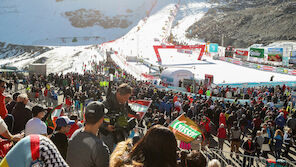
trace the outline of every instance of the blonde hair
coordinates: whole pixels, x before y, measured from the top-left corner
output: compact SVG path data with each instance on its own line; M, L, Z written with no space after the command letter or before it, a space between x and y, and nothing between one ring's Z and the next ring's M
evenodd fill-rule
M132 140L130 139L125 140L127 141L123 141L117 144L117 145L110 157L110 161L109 166L112 167L143 167L143 164L135 162L135 161L130 160L129 154L132 148Z
M279 135L283 137L283 132L279 129L275 131L275 135L273 136L275 136Z
M285 128L284 126L284 131L287 132L291 131L292 129L286 126Z
M216 159L214 159L209 162L207 167L221 167L221 163Z

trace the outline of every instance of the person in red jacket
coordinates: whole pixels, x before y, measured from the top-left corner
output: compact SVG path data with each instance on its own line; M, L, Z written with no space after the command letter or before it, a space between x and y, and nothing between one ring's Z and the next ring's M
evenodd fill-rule
M7 113L9 112L8 111L6 107L5 100L6 97L3 94L5 90L6 86L6 81L5 81L1 79L0 80L0 116L5 122L7 126L9 131L12 131L14 122L14 119L12 115Z
M6 83L5 81L0 79L0 116L3 118L1 119L5 119L7 117L8 113L5 103L5 96L3 95L3 91L4 92L6 87Z
M210 143L210 122L211 122L209 118L205 116L204 115L200 123L201 126L204 130L205 139L207 144L209 145Z
M223 150L223 147L224 141L227 137L227 135L226 128L225 128L223 123L221 123L219 128L218 129L217 138L218 136L218 143L219 149Z
M225 111L222 111L219 116L219 125L224 124L225 127L226 123Z
M72 104L72 100L70 96L67 96L66 99L66 111L69 112L71 111L71 107L73 103Z
M48 94L48 89L46 87L43 93L44 95L45 104L49 105L49 104L48 101L49 103Z
M68 133L66 133L66 136L69 138L71 138L72 134L78 129L82 127L83 126L79 125L78 120L78 116L75 114L74 114L70 116L70 120L74 120L76 122L72 125L71 126L71 127Z
M198 94L203 95L203 89L201 87L198 92Z

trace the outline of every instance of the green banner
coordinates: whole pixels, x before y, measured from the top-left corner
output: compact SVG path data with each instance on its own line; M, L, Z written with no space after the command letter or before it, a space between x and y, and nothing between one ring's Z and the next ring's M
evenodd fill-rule
M178 131L187 136L189 136L194 139L199 135L201 134L201 133L192 128L186 124L181 122L182 121L177 120L170 126L174 129Z
M250 57L263 58L264 58L264 49L252 48L250 48Z
M195 122L188 118L184 116L184 114L177 118L169 125L169 129L171 129L175 135L177 140L180 140L185 142L188 143L194 140L197 136L202 135L202 132L196 124Z
M284 68L276 68L276 72L283 73L284 73Z

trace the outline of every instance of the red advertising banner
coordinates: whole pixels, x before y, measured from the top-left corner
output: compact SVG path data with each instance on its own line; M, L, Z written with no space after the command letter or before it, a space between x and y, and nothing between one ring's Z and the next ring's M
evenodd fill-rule
M233 60L233 63L238 65L242 65L242 62L238 60Z
M147 79L152 80L154 79L154 76L148 74L142 73L141 75Z
M292 70L288 72L292 75L296 75L296 70L293 70L292 72Z
M237 55L244 56L248 56L248 51L242 50L236 50L235 53Z
M190 49L188 50L197 49L201 49L200 53L197 60L201 60L202 57L204 53L205 49L205 45L172 45L174 46L170 45L167 46L163 45L154 45L153 47L157 58L159 63L163 62L162 61L159 53L159 49L165 49L163 48L170 49Z

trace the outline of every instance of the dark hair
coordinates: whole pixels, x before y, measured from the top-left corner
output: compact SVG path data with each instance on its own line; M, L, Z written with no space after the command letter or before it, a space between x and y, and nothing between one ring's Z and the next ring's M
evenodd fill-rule
M13 94L13 100L16 101L17 101L18 94L19 96L20 94L21 93L17 92Z
M62 127L58 127L58 125L55 129L55 131L57 131L61 130Z
M117 88L117 92L121 95L133 94L132 93L132 89L128 84L124 83L122 84Z
M39 105L37 105L32 108L32 113L33 117L35 117L41 112L46 111L46 109L45 109L41 106Z
M207 166L207 162L205 156L201 153L194 150L195 151L189 151L191 152L185 151L181 151L180 153L180 157L181 161L179 165L181 167L205 167Z
M93 125L97 123L101 118L98 117L92 114L85 114L85 123L88 124Z
M94 125L95 124L102 118L104 117L104 107L103 103L95 101L90 103L89 103L86 108L85 115L84 114L85 118L85 123L88 124Z
M171 131L167 128L161 125L156 125L152 127L151 127L145 135L133 148L129 156L133 160L137 161L141 160L141 156L144 156L144 160L143 162L145 167L176 167L177 165L177 142L175 137L172 131Z
M69 119L72 120L78 120L78 115L76 114L72 114L74 115L71 115Z
M0 80L0 84L5 83L7 83L5 80L1 79Z

